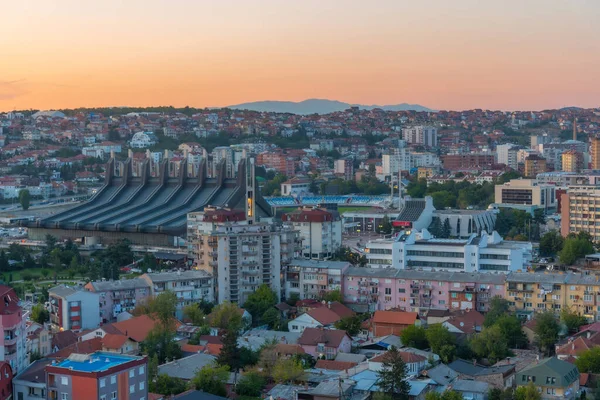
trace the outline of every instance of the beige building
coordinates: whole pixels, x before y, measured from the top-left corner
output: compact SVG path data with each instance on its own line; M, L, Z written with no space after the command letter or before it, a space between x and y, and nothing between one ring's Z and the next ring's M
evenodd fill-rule
M562 170L565 172L578 172L582 169L583 165L583 154L580 153L574 150L569 150L564 152L561 156L562 160Z
M590 154L591 152L591 168L595 170L599 170L600 168L600 139L599 137L595 137L591 139Z
M508 182L501 184L495 186L495 203L508 205L525 206L536 206L545 209L556 208L556 202L555 185L550 185L540 184L534 179L515 179Z
M561 235L566 236L570 233L577 233L583 231L589 233L595 241L600 241L600 188L593 186L576 186L568 188L569 190L561 195Z
M525 158L524 163L524 172L526 177L535 178L537 174L542 173L547 171L546 160L538 155L532 154Z
M278 295L282 290L282 265L287 265L294 257L298 246L297 233L290 228L270 223L247 221L244 211L211 208L207 207L204 211L188 214L188 250L198 269L209 272L214 277L215 299L219 304L226 300L240 304L244 304L249 295L255 291L261 284L268 284Z

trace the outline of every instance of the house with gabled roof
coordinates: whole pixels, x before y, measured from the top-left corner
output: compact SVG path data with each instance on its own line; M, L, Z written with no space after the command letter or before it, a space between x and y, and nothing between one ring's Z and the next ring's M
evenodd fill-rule
M305 328L297 343L303 348L306 353L316 358L324 358L328 360L334 360L336 357L339 352L351 353L352 339L345 330L341 330L317 328L309 328Z
M517 373L516 382L516 386L526 386L531 382L539 389L543 399L554 399L558 398L571 399L578 397L580 375L576 366L566 361L561 360L556 357L551 357L540 361L535 361L526 368Z

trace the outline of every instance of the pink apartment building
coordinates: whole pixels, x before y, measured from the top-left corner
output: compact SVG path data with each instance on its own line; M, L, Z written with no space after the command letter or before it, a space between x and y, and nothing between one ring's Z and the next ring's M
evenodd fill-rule
M19 304L19 300L13 288L4 285L0 285L0 323L3 334L0 346L0 360L9 363L15 375L26 368L28 359L26 345L27 332L25 323L26 319L23 315L23 310Z
M481 312L487 311L491 299L496 296L505 297L505 274L428 271L358 268L353 267L348 269L344 275L344 302L359 311L396 309L423 313L430 309L474 309Z

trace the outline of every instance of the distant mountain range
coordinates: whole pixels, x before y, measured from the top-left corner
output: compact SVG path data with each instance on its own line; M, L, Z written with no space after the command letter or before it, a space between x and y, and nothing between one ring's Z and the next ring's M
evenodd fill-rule
M300 102L282 101L261 101L245 103L228 106L227 108L242 110L248 110L262 112L267 112L290 113L302 115L313 114L324 114L346 110L353 106L357 106L361 109L372 110L370 109L379 108L386 111L405 111L409 110L416 111L434 111L426 107L416 104L409 104L405 103L393 105L386 105L382 106L376 105L369 105L351 104L338 101L322 99L308 99Z

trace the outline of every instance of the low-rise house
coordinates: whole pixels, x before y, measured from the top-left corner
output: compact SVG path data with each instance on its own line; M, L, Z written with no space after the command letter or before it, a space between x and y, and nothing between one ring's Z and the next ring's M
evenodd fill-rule
M477 400L487 400L490 388L489 384L485 382L466 380L459 379L453 382L451 389L461 394L464 399Z
M291 332L302 332L309 327L314 328L318 327L333 328L335 323L346 317L354 315L354 312L340 303L334 302L326 306L313 308L309 309L307 312L288 322L288 330Z
M29 354L36 353L43 357L47 355L52 352L51 339L51 332L46 322L44 325L33 322L27 326L27 339L26 343L27 347L27 351Z
M472 362L460 359L457 359L447 366L459 375L459 379L465 379L488 383L492 387L500 389L504 389L509 387L513 387L515 380L515 373L516 371L515 364L498 364L488 367Z
M373 335L376 337L390 335L399 335L407 327L413 325L420 325L419 316L417 312L391 311L380 311L375 311L372 321L372 325Z
M406 369L407 375L417 375L428 365L427 358L421 355L416 354L408 352L400 351L399 350L399 354L406 365ZM383 367L383 363L387 354L387 352L372 358L368 361L369 369L375 371L380 371Z
M299 339L297 344L301 345L305 352L316 358L324 358L332 361L337 355L340 352L350 353L351 350L352 340L345 330L341 330L314 328L306 328Z
M517 373L516 382L516 386L524 386L531 382L539 389L543 399L554 399L558 398L573 399L578 396L580 375L576 366L566 361L560 360L556 357L551 357L534 363Z
M54 359L48 358L44 358L34 362L19 374L13 378L13 389L14 399L25 400L38 400L46 398L46 378L45 367L53 362Z
M166 374L174 378L179 378L188 381L193 378L197 370L201 369L205 366L213 364L216 360L215 356L208 354L199 353L167 363L158 366L158 374Z
M479 312L475 310L463 311L465 310L458 310L451 313L448 319L441 324L448 329L451 333L462 334L473 334L481 331L485 317Z

